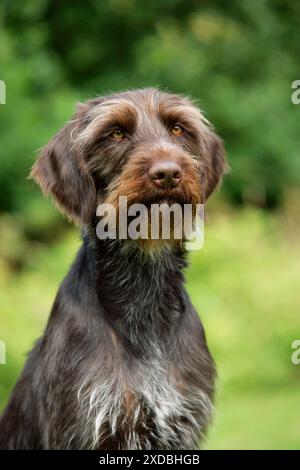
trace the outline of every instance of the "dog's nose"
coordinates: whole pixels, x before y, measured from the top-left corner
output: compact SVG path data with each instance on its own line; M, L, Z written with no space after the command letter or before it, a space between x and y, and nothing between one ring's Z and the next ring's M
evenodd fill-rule
M182 177L182 170L180 166L176 163L171 161L161 161L157 162L150 168L149 172L149 176L155 185L159 187L164 189L168 189L175 188L179 184Z

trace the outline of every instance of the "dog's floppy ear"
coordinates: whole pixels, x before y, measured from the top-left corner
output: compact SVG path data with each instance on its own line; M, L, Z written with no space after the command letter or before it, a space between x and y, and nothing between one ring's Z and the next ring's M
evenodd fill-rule
M225 152L223 142L221 138L209 127L208 132L205 141L206 167L205 184L205 200L209 197L216 187L222 180L223 175L227 172L228 168L225 156Z
M37 161L32 168L30 175L40 186L44 194L48 195L52 195L55 201L63 213L76 222L83 223L89 223L95 214L96 210L96 190L93 178L87 170L86 165L79 146L76 143L76 136L78 132L81 119L79 111L74 117L42 150Z

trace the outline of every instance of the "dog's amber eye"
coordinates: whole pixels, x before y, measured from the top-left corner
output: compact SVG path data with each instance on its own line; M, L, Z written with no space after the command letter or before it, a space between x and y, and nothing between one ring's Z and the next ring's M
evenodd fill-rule
M120 141L124 139L125 137L125 133L122 129L118 128L117 128L112 131L111 135L115 140L119 140Z
M176 124L172 129L172 134L176 136L178 136L182 135L184 131L183 127L178 124Z

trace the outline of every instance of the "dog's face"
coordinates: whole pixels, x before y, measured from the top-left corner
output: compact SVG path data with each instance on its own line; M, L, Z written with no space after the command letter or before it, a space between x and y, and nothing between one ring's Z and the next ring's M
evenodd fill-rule
M128 204L139 203L148 204L161 202L204 203L221 179L226 166L222 142L198 109L187 98L153 89L143 89L130 91L99 98L80 105L74 117L45 147L30 174L39 184L46 194L52 194L61 209L74 220L86 225L94 221L98 203L108 202L117 206L120 196L127 196Z

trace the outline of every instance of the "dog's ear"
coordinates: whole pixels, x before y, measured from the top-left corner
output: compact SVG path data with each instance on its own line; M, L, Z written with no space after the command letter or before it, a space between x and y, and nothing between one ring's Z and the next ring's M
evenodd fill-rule
M84 158L79 147L76 143L76 136L78 132L81 120L79 111L74 117L42 150L37 161L32 168L30 175L40 186L44 194L48 195L52 195L59 208L71 219L76 222L83 223L89 223L94 217L96 210L96 190L93 178L88 172Z
M204 182L205 190L205 200L209 197L219 183L221 183L223 175L227 172L228 166L226 160L224 147L222 139L209 127L205 140L205 153L206 167L205 184Z

